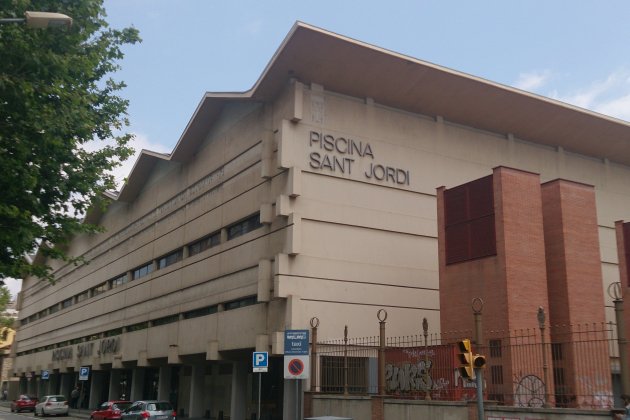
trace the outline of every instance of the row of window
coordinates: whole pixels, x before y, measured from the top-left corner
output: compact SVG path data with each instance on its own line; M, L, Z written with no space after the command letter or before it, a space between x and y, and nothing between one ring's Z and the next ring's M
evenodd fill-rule
M136 280L144 277L150 274L154 268L154 261L150 261L132 270L130 275L126 273L121 274L116 277L78 294L28 317L21 320L22 326L57 312L61 309L64 309L88 299L99 295L107 291L123 285L132 280ZM236 238L257 229L262 226L259 213L255 213L245 219L228 226L226 229L227 233L227 241ZM188 251L188 256L193 256L218 245L221 243L221 231L216 231L194 242L187 245ZM184 259L184 249L180 248L156 260L155 265L158 270L163 269Z
M17 356L21 356L40 352L57 348L61 348L94 340L120 335L126 332L132 332L177 322L181 319L190 319L205 316L219 312L219 306L222 305L225 311L231 310L256 304L257 300L256 296L249 296L244 298L200 308L189 311L171 315L164 317L129 325L124 327L105 331L100 333L94 333L86 336L48 345L22 352L17 353Z

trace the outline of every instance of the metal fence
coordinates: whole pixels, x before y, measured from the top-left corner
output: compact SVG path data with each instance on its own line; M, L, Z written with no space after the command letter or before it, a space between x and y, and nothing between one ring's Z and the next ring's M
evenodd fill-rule
M613 325L608 324L554 326L549 328L511 331L485 331L482 343L473 346L473 351L486 356L486 365L483 371L485 398L505 405L525 407L567 407L597 409L607 409L613 406L611 362L616 354L617 343ZM476 384L460 375L457 340L474 337L472 331L462 331L399 337L380 337L348 338L346 326L344 339L316 342L312 347L312 391L352 395L385 394L394 398L445 400L471 400L476 398ZM383 376L379 381L379 370Z

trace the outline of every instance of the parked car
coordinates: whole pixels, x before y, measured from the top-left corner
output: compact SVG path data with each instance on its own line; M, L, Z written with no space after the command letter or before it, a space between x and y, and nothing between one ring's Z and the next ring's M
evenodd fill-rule
M96 410L91 413L90 420L117 420L121 418L121 412L128 408L132 405L132 401L122 401L116 400L114 401L107 401L102 403Z
M33 396L24 395L20 395L18 399L11 401L11 412L34 411L36 405L38 401L37 397Z
M43 397L40 401L35 407L34 414L35 416L42 415L40 416L53 415L68 415L69 408L67 400L65 396L61 395L49 395Z
M148 401L137 401L135 402L121 413L121 420L176 420L176 413L169 401L163 401L150 400Z

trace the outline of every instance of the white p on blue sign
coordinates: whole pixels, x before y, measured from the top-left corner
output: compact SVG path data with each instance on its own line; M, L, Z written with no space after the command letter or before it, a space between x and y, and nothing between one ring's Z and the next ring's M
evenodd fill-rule
M269 363L268 352L253 352L252 365L253 363L253 372L268 372L268 365Z
M79 380L82 381L87 381L89 377L89 373L90 369L89 367L80 367L79 372Z
M44 380L48 380L49 378L49 371L47 370L42 370L41 373L41 379Z

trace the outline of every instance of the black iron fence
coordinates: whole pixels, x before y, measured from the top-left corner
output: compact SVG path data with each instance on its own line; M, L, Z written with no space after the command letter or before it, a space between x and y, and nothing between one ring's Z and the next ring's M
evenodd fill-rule
M613 406L611 364L617 360L617 342L612 324L556 326L540 329L509 331L485 331L483 343L473 344L473 352L485 355L486 365L482 371L484 383L484 398L506 405L525 407L567 407L597 409L607 409ZM317 342L312 346L313 368L311 383L313 392L347 394L385 394L393 398L447 400L471 400L476 398L476 383L460 375L457 340L474 337L472 331L462 331L399 337L387 337L384 341L379 337L348 338L347 333L343 339Z

